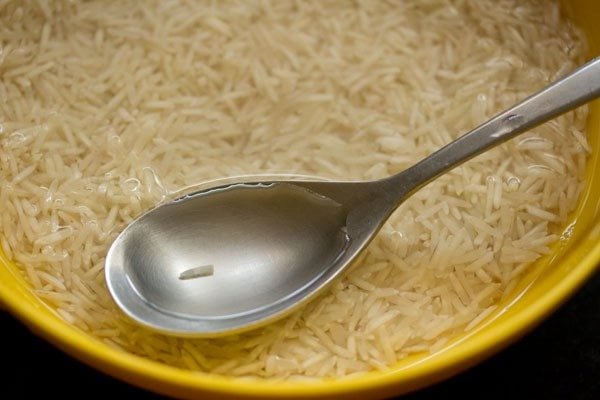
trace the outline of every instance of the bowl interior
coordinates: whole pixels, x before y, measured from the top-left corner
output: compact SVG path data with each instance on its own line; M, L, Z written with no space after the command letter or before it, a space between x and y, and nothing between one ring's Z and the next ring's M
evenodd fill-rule
M598 267L600 260L600 100L590 104L590 114L588 122L588 136L593 151L589 159L585 189L578 208L572 217L559 242L554 245L552 253L535 264L523 278L521 282L486 320L475 329L455 339L436 353L416 355L402 360L387 372L371 372L359 377L309 383L272 382L240 380L182 370L167 366L116 350L64 322L50 309L31 293L15 265L0 253L0 302L34 331L75 357L109 374L146 388L178 397L197 397L200 392L224 397L241 396L282 397L354 397L367 393L370 397L390 395L410 391L450 376L480 361L519 337L567 299ZM574 0L564 3L565 12L586 32L590 45L591 57L600 53L600 4L592 0Z

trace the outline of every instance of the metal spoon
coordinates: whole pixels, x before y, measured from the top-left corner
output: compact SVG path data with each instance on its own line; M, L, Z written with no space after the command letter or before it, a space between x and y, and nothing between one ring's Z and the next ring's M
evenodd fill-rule
M473 130L401 173L379 181L351 182L272 180L223 184L194 192L159 206L141 216L127 227L112 244L106 259L106 280L112 296L123 311L137 322L159 331L180 336L216 336L248 330L284 316L319 293L358 257L393 211L414 192L435 178L471 158L521 133L599 96L600 92L600 58L597 58L565 77Z

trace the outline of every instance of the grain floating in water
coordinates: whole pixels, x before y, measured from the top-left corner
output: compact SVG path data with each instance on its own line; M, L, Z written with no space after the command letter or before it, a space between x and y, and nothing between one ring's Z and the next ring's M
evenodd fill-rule
M557 1L488 0L475 2L430 0L397 2L271 1L181 2L177 1L3 2L0 7L0 243L3 252L18 264L34 293L66 321L110 346L177 367L234 376L292 379L349 375L386 367L412 353L441 349L452 337L478 325L515 286L530 264L548 251L579 199L589 149L584 131L586 108L571 112L465 164L421 190L394 214L357 265L343 276L326 294L286 319L255 331L225 338L194 340L163 336L133 324L117 310L106 289L103 272L104 255L115 236L137 216L182 187L225 176L265 173L305 174L338 179L376 179L400 171L477 124L582 63L586 45L579 31L562 18Z

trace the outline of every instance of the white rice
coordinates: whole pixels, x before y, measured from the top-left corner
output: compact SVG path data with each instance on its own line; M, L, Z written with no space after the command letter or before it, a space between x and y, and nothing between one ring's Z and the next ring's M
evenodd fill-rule
M360 263L334 284L330 291L289 318L247 334L211 340L180 339L157 334L133 324L119 312L107 293L103 273L104 256L112 240L132 219L177 189L207 180L240 174L295 173L342 179L377 179L400 171L477 124L582 63L586 45L577 30L561 18L557 2L516 0L365 2L319 1L283 1L176 2L172 1L0 2L0 222L2 251L19 264L33 291L64 320L112 347L181 368L238 376L301 380L310 377L348 376L375 368L384 369L411 353L440 350L454 335L472 329L496 311L499 300L513 288L531 263L548 252L578 201L586 163L585 108L569 113L469 162L421 190L393 215Z

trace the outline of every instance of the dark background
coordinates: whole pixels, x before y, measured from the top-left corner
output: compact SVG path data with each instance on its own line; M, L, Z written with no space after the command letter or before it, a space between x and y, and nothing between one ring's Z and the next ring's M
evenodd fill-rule
M600 400L600 272L598 272L568 302L541 325L518 342L485 362L449 380L407 396L407 400L434 399L454 399L459 397L465 399L551 399ZM38 398L41 391L45 398L57 398L66 399L110 396L115 399L159 399L164 398L126 384L104 375L70 358L32 334L15 319L6 313L0 311L0 330L3 340L0 356L2 370L0 390L0 398ZM80 388L87 388L83 394Z

